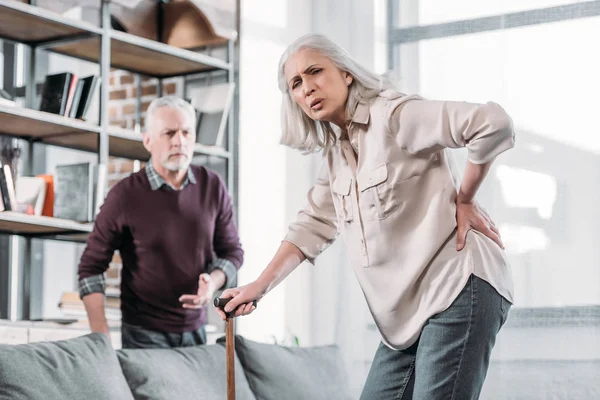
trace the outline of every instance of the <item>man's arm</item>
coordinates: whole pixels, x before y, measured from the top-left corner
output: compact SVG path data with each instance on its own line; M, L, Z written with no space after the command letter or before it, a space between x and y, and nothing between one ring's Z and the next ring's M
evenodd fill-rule
M105 315L104 303L105 299L105 282L104 273L108 267L115 250L120 247L122 239L122 217L119 191L117 186L109 192L94 223L94 228L88 239L86 247L82 255L78 269L79 281L79 293L85 307L92 332L102 332L108 334L109 330Z
M213 239L213 248L216 254L216 258L207 267L207 271L215 281L217 289L224 289L235 286L237 278L237 273L243 262L243 252L236 225L235 227L233 208L231 198L223 182L219 178L219 210L215 225L215 233Z
M96 292L83 297L83 300L88 317L90 328L92 332L100 332L109 335L109 329L105 314L105 306L104 308L105 297L104 293Z

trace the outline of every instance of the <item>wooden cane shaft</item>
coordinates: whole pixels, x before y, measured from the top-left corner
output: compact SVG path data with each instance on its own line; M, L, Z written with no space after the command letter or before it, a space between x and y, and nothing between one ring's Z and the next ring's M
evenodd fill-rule
M234 325L234 318L227 318L226 327L226 357L227 379L227 400L235 400L235 371L234 350L235 346Z

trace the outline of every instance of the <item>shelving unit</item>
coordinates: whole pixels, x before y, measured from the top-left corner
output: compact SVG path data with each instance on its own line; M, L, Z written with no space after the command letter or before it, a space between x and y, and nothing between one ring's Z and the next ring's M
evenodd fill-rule
M101 27L82 21L74 20L48 10L37 8L35 0L29 0L29 4L15 0L0 0L0 39L26 45L29 49L26 76L25 107L0 106L0 134L26 140L30 144L26 150L31 154L35 143L64 147L98 154L98 165L106 167L110 156L145 161L149 160L149 153L144 149L141 133L109 126L108 114L109 88L108 83L111 67L159 79L159 88L165 78L225 70L229 82L234 82L233 43L227 42L227 61L111 29L109 4L111 0L98 0L101 8ZM43 50L100 64L100 120L98 125L75 119L34 110L35 86L36 50ZM33 216L14 212L0 212L0 234L11 235L11 244L16 237L52 239L84 243L94 224L86 224L54 218ZM233 119L234 111L229 112L227 135L228 149L200 144L195 145L195 155L223 158L227 164L227 181L230 192L234 197L235 187L233 180L233 150L234 140ZM16 320L17 302L28 306L30 302L28 290L22 299L15 289L15 277L19 269L26 270L28 266L20 267L17 261L11 259L9 271L10 287L0 289L9 291L9 319ZM28 311L24 309L22 318L29 318ZM31 164L24 169L26 174L31 168ZM96 190L106 191L106 187L101 187Z

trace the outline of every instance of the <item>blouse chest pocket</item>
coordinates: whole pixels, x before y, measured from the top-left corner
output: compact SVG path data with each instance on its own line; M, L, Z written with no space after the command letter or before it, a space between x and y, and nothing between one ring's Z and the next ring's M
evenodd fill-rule
M332 185L332 194L338 219L347 222L351 222L353 219L353 211L350 193L352 188L353 178L342 176L337 176Z
M381 220L386 218L398 208L399 204L394 188L394 183L388 177L388 169L386 164L381 164L375 167L366 169L359 174L358 181L358 187L360 195L361 210L364 210L364 217L369 220Z

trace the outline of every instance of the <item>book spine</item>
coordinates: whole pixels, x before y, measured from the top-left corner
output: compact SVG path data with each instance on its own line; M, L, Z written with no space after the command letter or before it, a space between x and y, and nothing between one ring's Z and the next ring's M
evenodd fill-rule
M8 211L12 211L11 203L10 200L8 192L8 188L6 178L4 172L4 167L0 168L0 190L4 205L5 210Z
M6 164L3 167L8 193L9 200L11 205L11 210L15 210L17 206L16 195L14 181L10 165Z

